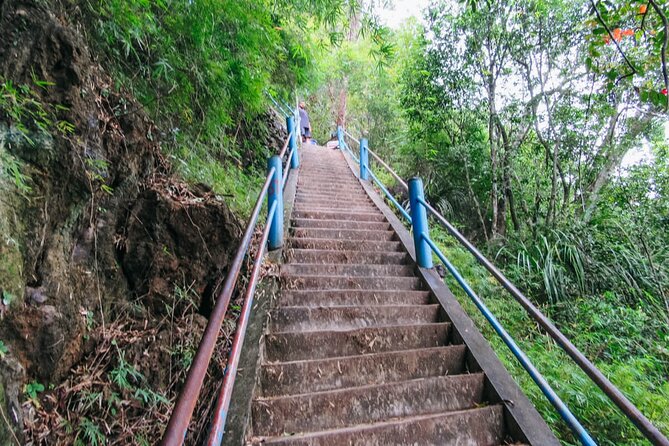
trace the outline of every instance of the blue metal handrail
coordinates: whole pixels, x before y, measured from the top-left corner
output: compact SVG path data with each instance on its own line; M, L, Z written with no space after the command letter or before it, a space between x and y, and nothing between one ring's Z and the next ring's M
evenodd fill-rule
M284 108L268 91L265 91L266 96L268 97L275 106L279 112L280 112L286 117L293 115L292 109L289 107Z
M384 193L386 196L393 204L401 214L405 218L409 224L412 224L412 219L406 211L401 205L387 189L385 186L372 171L368 167L368 172L371 177L377 185Z
M343 134L348 136L356 142L358 143L361 148L361 153L360 158L356 157L343 137L341 141L343 146L354 160L361 166L361 170L366 172L383 192L387 198L397 209L400 213L407 221L410 225L413 222L411 217L402 206L388 190L381 180L374 174L369 165L368 159L365 159L364 155L364 151L367 150L372 153L368 148L360 144L360 140L353 138L348 132L344 131ZM365 160L366 165L361 164L361 159Z
M412 222L417 259L420 267L432 267L431 258L418 251L426 249L421 244L428 246L444 264L500 336L561 416L584 445L596 444L588 433L550 387L550 386L495 318L467 283L429 237L427 230L427 219L421 223L414 213L415 208L422 208L431 214L472 254L525 309L532 318L543 328L610 399L628 417L644 436L655 445L669 446L669 440L596 368L550 321L485 257L451 224L422 197L422 183L419 182L421 190L418 195L376 154L366 147L369 153L399 181L409 193L412 204ZM342 141L347 135L361 146L360 141L342 129ZM384 192L388 196L387 188ZM417 226L422 228L417 231Z
M587 431L577 419L526 355L520 348L462 276L425 232L418 235L431 249L437 256L490 324L540 389L584 446L596 446L597 444Z
M288 138L280 152L282 156L274 155L268 161L267 176L250 217L242 239L223 284L223 288L217 299L201 340L195 357L189 369L186 380L176 402L161 442L162 446L179 446L183 444L207 371L231 297L236 287L243 260L249 250L263 204L266 196L268 211L267 219L254 261L254 264L244 298L244 303L228 360L222 385L215 405L213 422L208 436L207 445L217 446L221 443L239 360L240 353L247 326L253 299L265 250L277 249L283 245L283 190L290 170L295 170L299 165L299 161L295 135L297 131L293 117L288 115L287 122ZM285 175L282 160L286 147L290 147L289 155L286 160Z

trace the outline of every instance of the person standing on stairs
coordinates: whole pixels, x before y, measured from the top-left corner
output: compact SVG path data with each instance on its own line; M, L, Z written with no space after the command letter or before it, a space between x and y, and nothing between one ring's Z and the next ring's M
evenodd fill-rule
M304 101L299 103L299 108L300 124L302 132L303 142L309 144L311 143L311 127L310 120L308 114L305 109L305 105Z

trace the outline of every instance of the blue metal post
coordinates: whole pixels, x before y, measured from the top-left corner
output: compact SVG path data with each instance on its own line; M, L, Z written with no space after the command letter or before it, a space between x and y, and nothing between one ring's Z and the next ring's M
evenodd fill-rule
M295 118L293 116L289 116L286 118L287 126L287 130L290 134L289 145L289 152L291 153L290 164L290 168L294 169L299 167L299 157L297 147L297 143L298 131Z
M344 135L343 128L340 126L338 126L337 129L338 149L343 149L344 145Z
M369 180L369 167L368 144L368 140L365 138L361 138L359 146L360 146L360 178L365 181Z
M274 167L274 174L269 186L268 195L268 210L271 210L274 202L276 202L276 209L273 215L269 215L272 219L268 222L271 226L269 235L268 250L275 250L283 246L283 235L284 229L283 225L284 215L283 207L282 168L282 162L278 155L274 155L268 161L268 172Z
M417 177L413 177L408 182L412 224L414 242L416 254L416 259L419 266L425 268L432 268L433 264L432 259L432 253L430 247L423 237L424 234L429 236L429 232L427 218L427 213L425 208L419 201L419 199L424 200L423 184L421 179Z

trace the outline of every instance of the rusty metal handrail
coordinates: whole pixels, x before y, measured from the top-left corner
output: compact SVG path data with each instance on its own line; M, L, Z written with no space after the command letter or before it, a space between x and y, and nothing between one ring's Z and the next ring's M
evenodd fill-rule
M213 353L225 315L241 269L243 260L250 244L266 194L274 177L275 169L271 168L269 172L248 222L245 232L224 282L222 291L218 296L199 345L197 352L189 370L184 386L179 395L161 442L162 446L180 446L183 442L206 375L207 369Z
M255 258L249 282L245 293L244 300L226 367L223 382L215 405L213 418L206 444L210 446L219 446L222 440L225 424L227 417L241 352L249 320L255 292L259 277L271 225L269 223L277 210L277 204L275 201L269 211L267 220Z
M222 290L218 296L185 381L184 386L179 394L161 442L162 446L179 446L183 444L206 374L232 294L236 286L243 260L247 253L258 222L260 212L276 173L282 170L282 159L296 129L292 128L280 152L280 156L275 156L277 164L269 169L264 183L249 219L243 236L224 282ZM230 380L227 372L224 377L223 386L218 399L222 405L217 400L217 412L219 416L222 408L229 403L231 393L227 395L234 383L234 375ZM258 250L260 253L264 252L272 220L279 207L275 201L270 207L266 224ZM295 161L297 149L293 147L286 162L285 174L281 177L282 183L278 183L282 190L286 182L291 166ZM247 291L253 293L257 281L258 269L254 265ZM232 361L235 369L239 358L231 355L238 355L239 348L232 350L228 360ZM225 417L220 416L214 420L221 420L220 433L224 427Z

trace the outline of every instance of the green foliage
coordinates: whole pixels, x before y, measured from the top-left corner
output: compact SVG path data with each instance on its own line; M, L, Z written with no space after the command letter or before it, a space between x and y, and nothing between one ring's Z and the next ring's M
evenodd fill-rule
M269 90L277 97L292 98L295 91L315 80L315 60L334 43L341 41L350 21L362 18L362 30L375 40L380 57L392 50L383 40L383 30L362 3L354 0L324 0L238 1L210 0L191 2L176 0L147 1L143 0L94 0L81 9L92 42L106 59L115 79L115 87L128 89L144 106L163 131L161 141L164 151L174 159L178 170L187 180L205 182L223 196L230 195L233 210L249 213L257 183L253 179L264 171L267 157L279 148L263 146L269 102L264 93ZM101 188L111 194L102 183Z
M0 340L0 359L4 358L9 351L8 347L6 346L2 340Z
M107 443L106 438L101 429L98 425L86 417L82 417L78 425L77 434L75 441L75 446L82 446L86 445L95 446L101 446Z
M347 83L347 126L356 136L367 132L371 147L405 177L417 174L423 178L429 200L483 250L630 399L663 431L669 431L666 376L669 371L668 342L669 232L669 166L664 131L650 107L639 102L638 94L624 79L609 89L608 78L593 66L606 60L589 60L589 30L580 6L557 0L525 2L434 2L425 14L426 28L408 24L390 36L401 55L380 72L366 52L365 41L344 45L322 62L328 74L314 102L317 127L333 128L338 91ZM600 444L646 444L640 434L555 343L539 331L525 312L466 251L433 223L431 234L448 256ZM453 279L445 279L513 375L564 444L576 444L569 429ZM619 169L626 152L642 150L650 155L645 162ZM393 188L392 178L383 174L383 181ZM497 205L497 221L493 220L493 205Z
M669 338L669 328L654 317L652 309L621 307L612 292L599 296L541 308L555 318L561 329L659 428L665 431L669 430L669 410L665 403L669 393L669 386L663 378L668 371L669 359L666 343ZM431 235L449 259L505 327L565 402L602 445L646 444L637 430L595 386L570 358L545 335L538 331L526 313L478 262L441 229L432 225ZM445 280L467 312L491 344L513 376L564 443L573 444L572 435L553 408L450 274Z
M30 177L23 172L22 163L10 150L15 143L12 139L14 131L23 142L32 148L43 150L43 147L36 148L36 134L44 135L52 132L67 138L75 132L75 125L59 118L60 112L67 109L59 104L46 104L41 101L38 90L45 90L52 87L52 83L40 80L33 75L33 85L16 85L10 80L5 80L0 77L0 122L7 122L8 128L6 150L0 150L0 178L9 178L20 192L25 195L31 191L30 182Z
M241 217L248 216L257 199L257 194L264 180L259 171L252 170L248 172L239 165L229 164L222 164L203 147L192 147L180 146L170 156L179 174L188 181L194 183L204 183L212 186L215 193L220 196L225 198L228 205L235 214Z
M667 97L666 90L669 86L665 77L667 68L663 55L667 30L664 23L666 16L666 5L662 2L649 2L643 0L596 2L596 6L591 9L591 18L584 23L588 32L586 36L588 56L585 60L585 67L606 79L608 91L622 84L627 88L633 85L638 95L637 100L665 110L667 109Z
M32 381L32 382L25 384L23 390L26 395L32 400L37 400L38 394L44 391L45 389L44 385L36 381Z
M118 362L116 367L109 372L109 377L110 381L117 385L121 390L131 390L144 379L143 375L132 365L125 360L125 355L123 351L118 350Z

